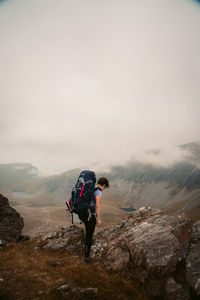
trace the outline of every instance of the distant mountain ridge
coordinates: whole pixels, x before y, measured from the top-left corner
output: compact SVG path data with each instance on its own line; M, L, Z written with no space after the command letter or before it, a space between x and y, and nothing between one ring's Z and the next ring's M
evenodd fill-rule
M9 189L13 190L18 189L21 187L21 190L26 185L31 182L31 183L40 178L38 175L38 169L29 163L10 163L8 164L0 164L0 189Z
M108 176L112 183L111 187L108 193L108 199L111 194L116 194L115 200L118 204L130 207L132 206L136 208L149 205L157 208L169 208L177 210L190 211L200 217L200 142L180 146L180 149L187 150L186 154L183 159L168 166L164 166L157 164L150 163L133 160L123 166L116 166L112 167L110 172L105 175ZM123 199L122 203L120 203L120 199Z
M162 164L162 155L160 158L161 164L149 161L133 159L126 164L111 167L110 172L96 172L97 177L104 176L108 177L110 181L110 188L104 194L104 200L108 205L120 208L130 207L137 208L143 206L148 206L177 210L190 211L198 216L200 212L200 142L195 142L177 147L178 158L174 162L168 165ZM11 164L7 165L0 165L0 176L1 180L0 187L5 186L12 191L17 188L31 194L35 194L35 199L30 199L26 204L32 206L53 205L63 205L65 201L70 195L71 189L76 181L81 169L70 170L61 174L47 177L42 177L38 176L37 169L30 164ZM161 151L155 150L146 155L157 159L160 155Z

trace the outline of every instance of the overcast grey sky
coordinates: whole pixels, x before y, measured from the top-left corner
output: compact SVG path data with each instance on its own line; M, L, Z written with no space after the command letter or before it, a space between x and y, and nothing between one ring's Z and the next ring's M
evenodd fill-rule
M163 148L200 140L200 22L200 6L197 1L186 0L77 0L0 0L0 143L0 163L17 162L29 162L46 172L58 172L77 167L88 167L97 162L109 164L125 162L137 151L148 148Z

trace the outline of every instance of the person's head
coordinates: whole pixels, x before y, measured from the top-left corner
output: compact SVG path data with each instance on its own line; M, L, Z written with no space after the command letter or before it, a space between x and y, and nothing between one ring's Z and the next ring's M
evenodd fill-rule
M106 177L102 177L98 179L98 182L97 182L101 189L102 190L106 189L104 188L109 188L109 181Z

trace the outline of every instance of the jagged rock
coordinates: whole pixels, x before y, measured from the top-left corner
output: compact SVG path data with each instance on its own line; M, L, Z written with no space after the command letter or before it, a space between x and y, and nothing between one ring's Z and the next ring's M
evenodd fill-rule
M185 246L189 241L189 236L188 231L191 232L191 226L189 221L183 216L179 218L172 216L168 216L164 214L159 210L154 210L150 208L144 208L132 213L130 217L110 229L106 229L98 234L98 237L93 247L94 256L99 258L103 257L106 261L105 265L109 268L117 270L126 267L128 263L131 263L137 267L143 266L146 274L151 271L155 273L162 272L163 274L170 269L173 271L175 263L179 261L180 258L186 255Z
M192 228L192 222L184 215L173 216L167 215L158 209L153 209L149 207L144 207L132 213L124 220L120 223L114 226L99 232L93 246L91 255L94 262L97 261L109 271L117 271L125 278L130 279L135 286L139 286L148 295L149 299L182 300L190 300L199 295L200 249L200 221L195 223ZM75 250L80 249L84 234L83 229L73 225L71 226L66 226L58 230L46 235L42 239L44 248ZM54 290L56 297L63 299L85 299L95 299L98 290L93 288L86 289L75 287L66 284ZM190 285L191 291L188 285Z
M189 250L189 254L186 261L186 270L187 281L191 288L193 288L198 296L200 296L200 220L193 224L191 242Z
M8 242L17 242L21 234L24 224L23 218L20 215L16 210L9 206L9 203L7 198L0 194L0 239L1 239Z
M70 225L72 226L67 226L63 227L58 230L53 232L46 235L41 238L44 241L46 241L45 245L43 245L43 248L49 248L57 250L58 249L72 250L77 248L78 246L80 249L81 241L83 240L84 234L84 230L80 228L75 225Z
M145 284L149 287L149 281L154 282L153 290L151 289L150 294L157 297L162 295L163 292L162 287L165 281L166 276L176 270L176 266L184 259L185 261L192 228L191 223L184 215L176 216L169 216L163 213L161 210L143 207L133 213L119 224L114 226L99 233L94 245L93 246L93 256L102 261L108 270L122 271L127 270L131 277L139 283Z

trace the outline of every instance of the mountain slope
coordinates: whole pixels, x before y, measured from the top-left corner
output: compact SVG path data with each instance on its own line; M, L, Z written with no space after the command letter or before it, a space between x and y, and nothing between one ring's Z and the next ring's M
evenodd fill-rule
M200 152L200 142L186 145L180 147L181 150L184 149L184 157L180 160L175 161L171 164L167 165L163 165L157 163L133 160L126 165L122 166L115 166L111 168L111 171L104 175L108 177L112 183L106 197L108 202L110 197L114 198L113 205L117 205L118 207L129 206L137 208L141 206L149 206L160 208L165 208L172 211L181 210L187 212L197 220L200 216L200 168L199 164ZM179 155L183 155L181 151Z
M26 185L30 183L32 184L37 180L41 178L38 175L38 169L29 163L12 163L10 164L0 164L0 187L1 191L4 189L11 190L13 190L11 191L23 189Z
M190 214L194 219L198 219L200 214L200 142L187 144L173 149L168 149L167 155L160 150L148 150L139 160L137 156L130 161L125 165L112 166L109 172L96 172L97 177L104 176L108 177L110 181L110 188L104 192L104 203L106 206L105 213L112 215L113 208L130 207L137 208L143 206L149 206L168 209L171 212L180 210ZM2 171L0 174L5 187L8 181L7 188L13 191L17 187L23 188L22 190L35 196L33 199L15 199L11 194L5 193L11 200L27 206L63 206L67 198L69 198L72 187L76 181L81 169L76 169L68 171L58 175L42 178L37 176L36 169L30 165L26 165L22 170L12 167L4 178ZM1 165L1 169L6 167ZM9 175L11 179L8 183Z

